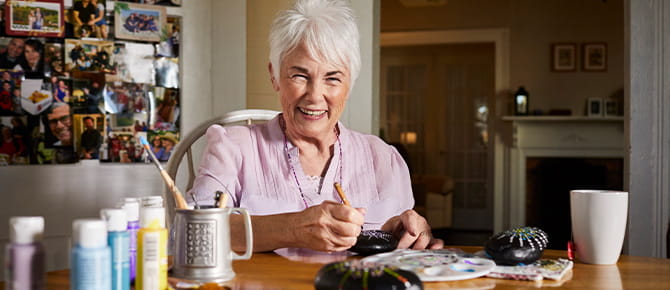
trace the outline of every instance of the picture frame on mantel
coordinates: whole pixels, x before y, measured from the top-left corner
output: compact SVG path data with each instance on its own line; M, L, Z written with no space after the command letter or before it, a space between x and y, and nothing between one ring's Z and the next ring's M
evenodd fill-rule
M576 71L577 67L577 43L552 43L551 46L551 71L556 72L571 72Z
M582 53L583 57L582 64L582 70L586 72L603 72L607 71L607 44L604 42L595 42L591 43L584 43L582 46Z
M604 115L603 100L602 98L588 98L587 101L587 116L590 117L601 117Z
M604 116L609 117L614 117L619 116L619 105L617 101L612 99L608 99L604 101Z

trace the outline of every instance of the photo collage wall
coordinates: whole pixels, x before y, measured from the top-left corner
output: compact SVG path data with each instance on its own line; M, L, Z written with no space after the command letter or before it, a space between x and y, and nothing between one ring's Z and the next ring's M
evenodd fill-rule
M140 143L140 136L147 139L154 154L159 161L167 161L179 139L180 108L179 65L180 18L167 15L166 6L180 6L182 0L163 0L109 1L111 6L103 0L12 0L0 5L0 37L0 165L55 164L75 163L85 159L94 159L103 162L130 163L151 163L148 151Z

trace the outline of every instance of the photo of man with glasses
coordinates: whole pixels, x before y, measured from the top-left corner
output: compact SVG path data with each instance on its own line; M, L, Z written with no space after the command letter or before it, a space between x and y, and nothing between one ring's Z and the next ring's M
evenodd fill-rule
M57 141L51 145L56 149L55 156L55 163L70 163L77 162L78 158L74 151L73 143L72 122L72 118L69 105L67 103L55 102L46 111L43 115L49 129L50 133L54 136Z
M72 146L72 124L70 112L70 106L66 103L55 102L46 112L47 120L49 128L51 132L58 140L57 142L52 145L56 146Z

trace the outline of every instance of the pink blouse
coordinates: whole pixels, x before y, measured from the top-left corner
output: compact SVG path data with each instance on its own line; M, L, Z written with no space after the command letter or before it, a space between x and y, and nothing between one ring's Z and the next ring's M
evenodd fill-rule
M203 155L200 167L191 192L195 193L200 204L213 204L215 192L230 190L229 206L246 208L251 215L266 215L302 211L308 206L317 205L326 200L342 202L333 186L334 181L340 183L352 206L367 208L364 229L378 229L390 218L412 208L414 204L408 167L397 150L376 136L364 134L346 129L342 124L338 123L340 131L339 142L335 143L334 154L326 172L320 192L310 192L304 189L309 182L300 165L298 148L286 140L279 123L280 115L266 123L247 126L211 126L206 133L208 144ZM301 197L301 190L305 198Z

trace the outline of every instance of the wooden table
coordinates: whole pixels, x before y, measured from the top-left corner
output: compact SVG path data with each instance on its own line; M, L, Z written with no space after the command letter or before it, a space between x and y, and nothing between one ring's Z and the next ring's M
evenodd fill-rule
M617 264L607 266L583 264L576 261L570 278L560 282L547 280L537 282L482 278L458 281L424 283L424 289L519 289L545 287L560 287L556 289L670 289L670 259L665 259L631 256L622 256ZM323 264L297 262L289 260L273 253L255 253L250 261L234 261L233 266L237 277L225 284L233 289L258 289L262 288L283 289L313 289L314 276ZM59 270L47 273L48 289L69 289L69 270ZM565 257L566 251L546 250L543 258L554 258ZM476 247L459 247L467 252L473 253L481 249ZM0 283L0 289L4 289L4 284Z

